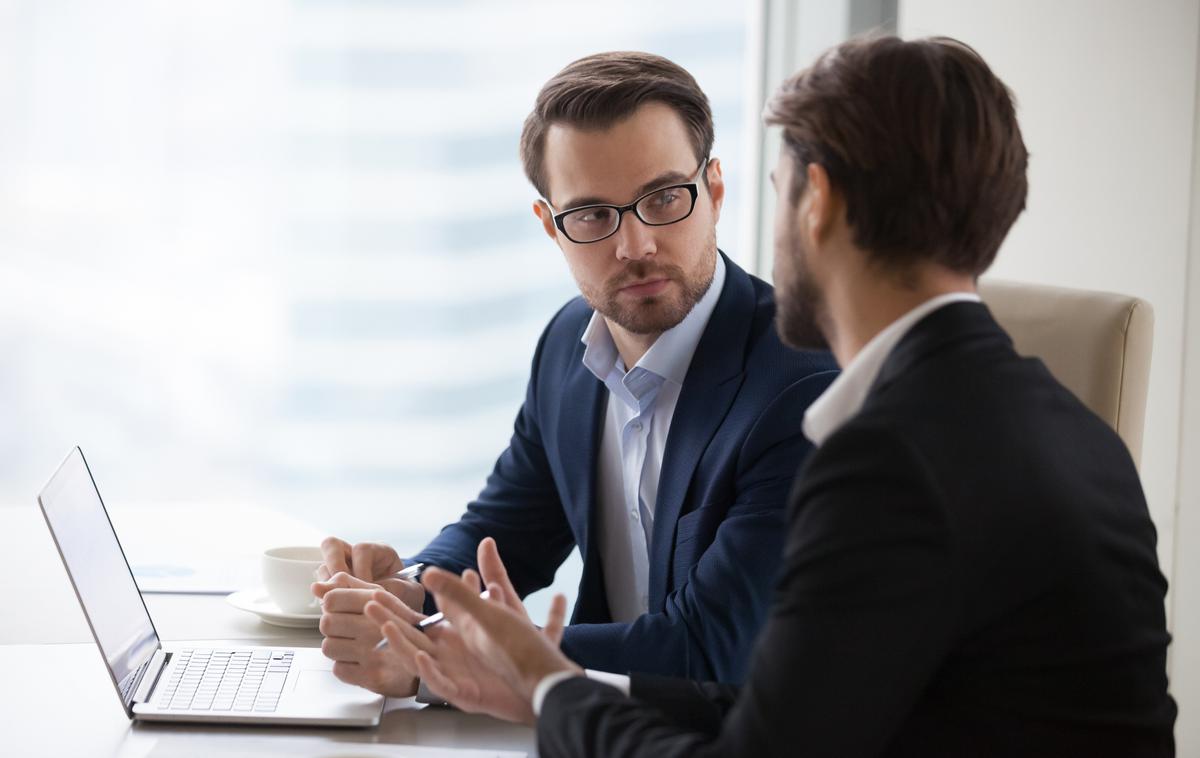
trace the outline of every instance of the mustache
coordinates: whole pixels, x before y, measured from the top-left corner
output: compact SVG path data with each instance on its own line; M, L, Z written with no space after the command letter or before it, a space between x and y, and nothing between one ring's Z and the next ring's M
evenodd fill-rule
M637 261L627 265L626 269L608 281L608 290L613 291L618 290L635 283L649 279L673 279L678 280L682 278L683 272L679 267L671 265L652 265Z

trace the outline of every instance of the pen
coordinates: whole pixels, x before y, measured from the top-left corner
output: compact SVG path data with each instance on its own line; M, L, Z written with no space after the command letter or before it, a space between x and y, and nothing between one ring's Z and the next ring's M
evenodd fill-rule
M393 578L404 579L412 579L418 576L425 569L425 564L418 562L410 565L395 573Z
M423 619L416 625L418 629L422 631L445 620L444 614L440 611ZM375 647L376 651L384 650L388 648L388 642L385 636ZM480 595L480 599L488 599L490 596L488 591L484 590Z
M414 579L422 573L425 567L424 563L416 562L393 574L390 578L409 580ZM318 581L328 581L328 579L321 579L318 572L327 567L321 566L314 574Z

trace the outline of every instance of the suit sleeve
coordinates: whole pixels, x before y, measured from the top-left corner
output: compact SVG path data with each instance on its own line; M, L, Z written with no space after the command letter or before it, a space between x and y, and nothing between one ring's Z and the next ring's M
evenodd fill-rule
M618 673L638 672L736 683L745 680L753 637L762 626L770 600L771 585L777 574L784 535L784 509L795 474L811 447L799 429L804 411L832 380L835 372L820 372L790 385L763 411L744 442L739 457L734 499L720 522L711 543L666 600L662 611L644 614L630 623L574 624L564 630L563 651L584 667Z
M547 339L554 325L553 321L538 341L525 400L517 415L509 445L497 460L484 488L459 521L444 528L432 542L412 559L458 573L467 568L477 568L476 550L483 537L493 536L515 588L521 596L550 585L558 567L568 556L574 544L574 537L564 512L542 442L537 396L540 366ZM427 613L435 609L432 598L427 598Z
M693 699L697 693L665 689L628 698L591 682L567 681L548 694L537 726L542 756L626 755L699 757L712 755L869 756L881 753L947 655L958 619L956 578L943 499L918 456L886 428L861 428L836 433L817 454L799 482L791 508L784 568L766 626L755 648L750 677L715 734L683 725L668 715L680 707L677 698Z

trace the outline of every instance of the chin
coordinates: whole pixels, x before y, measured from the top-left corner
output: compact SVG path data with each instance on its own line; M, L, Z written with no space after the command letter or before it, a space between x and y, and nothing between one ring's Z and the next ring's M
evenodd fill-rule
M641 335L661 334L679 324L686 316L690 309L685 310L680 303L668 298L657 296L639 300L631 305L616 309L610 314L605 314L628 332Z

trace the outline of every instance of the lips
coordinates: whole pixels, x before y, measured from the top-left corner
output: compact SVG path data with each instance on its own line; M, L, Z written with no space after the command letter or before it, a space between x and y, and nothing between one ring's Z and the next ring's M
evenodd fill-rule
M633 283L620 288L619 293L637 297L650 297L661 293L670 284L670 279L664 278L656 278Z

